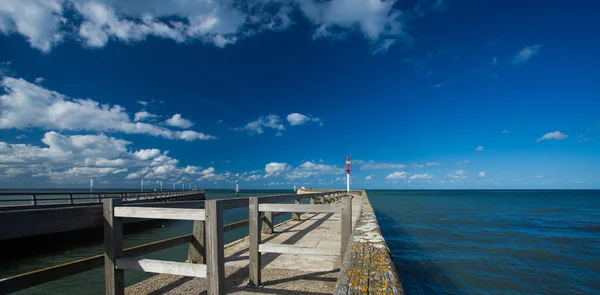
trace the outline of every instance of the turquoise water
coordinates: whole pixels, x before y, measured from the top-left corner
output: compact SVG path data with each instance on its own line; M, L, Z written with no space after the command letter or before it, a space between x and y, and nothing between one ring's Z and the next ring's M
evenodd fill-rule
M368 191L369 198L375 211L407 294L600 294L600 191L380 191Z

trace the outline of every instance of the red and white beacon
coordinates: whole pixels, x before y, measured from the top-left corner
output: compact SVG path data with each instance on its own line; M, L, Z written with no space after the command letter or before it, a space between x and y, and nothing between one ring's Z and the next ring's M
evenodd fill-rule
M347 191L349 197L350 195L350 177L351 167L350 160L350 156L347 156L346 161L345 167L344 169L347 173Z

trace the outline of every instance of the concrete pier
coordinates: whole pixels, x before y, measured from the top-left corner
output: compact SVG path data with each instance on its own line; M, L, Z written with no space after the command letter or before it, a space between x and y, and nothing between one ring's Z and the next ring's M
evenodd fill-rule
M258 293L281 294L333 294L339 274L341 262L339 255L306 255L265 253L261 255L263 288L253 288L247 287L249 274L249 238L241 239L225 246L225 294L253 294ZM300 221L287 221L276 226L274 234L262 234L262 242L269 244L292 244L297 246L339 248L341 241L341 229L340 225L341 213L321 213L317 214L304 214ZM161 274L127 288L125 294L202 294L207 291L206 279ZM353 226L361 212L364 197L356 195L352 200L353 218Z

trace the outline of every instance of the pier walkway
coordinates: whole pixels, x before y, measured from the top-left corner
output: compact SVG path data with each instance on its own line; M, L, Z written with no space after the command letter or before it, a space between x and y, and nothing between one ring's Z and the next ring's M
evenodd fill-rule
M263 288L253 288L247 287L249 275L249 237L225 245L225 294L253 294L257 293L276 294L332 294L334 290L340 269L340 262L339 250L328 255L306 255L267 253L261 255ZM274 227L275 232L271 234L262 234L261 243L290 245L321 248L339 249L341 241L341 213L326 213L312 214L308 213L301 216L301 221L287 221ZM206 279L167 275L161 274L127 288L125 294L201 294L207 290ZM352 201L352 211L353 226L360 214L363 197L356 195Z

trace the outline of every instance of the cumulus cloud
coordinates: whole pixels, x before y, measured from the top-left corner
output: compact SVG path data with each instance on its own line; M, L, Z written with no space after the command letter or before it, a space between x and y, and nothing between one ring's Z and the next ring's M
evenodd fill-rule
M167 125L181 128L186 129L194 125L191 121L183 118L182 117L180 114L174 114L170 119L166 120Z
M290 166L286 163L271 162L271 163L266 164L265 169L265 177L274 176L280 175L281 174L289 170L290 170Z
M241 127L235 128L233 130L240 131L245 131L249 134L260 134L264 133L264 128L268 128L273 129L277 131L277 135L281 135L281 132L285 130L285 128L281 121L280 117L271 113L270 115L260 117L256 120L252 121Z
M146 111L141 111L134 114L134 121L139 122L137 121L142 121L155 118L159 116L150 113Z
M486 176L486 172L485 171L481 171L478 173L478 177L481 178L485 177Z
M536 142L540 142L544 140L552 140L550 139L558 140L562 140L567 138L569 136L558 131L553 131L555 132L550 132L537 139Z
M365 177L365 180L372 180L373 179L373 175L369 175Z
M287 116L287 120L292 126L305 124L305 123L310 122L319 123L322 127L322 121L320 118L316 118L309 115L305 115L298 113L292 113Z
M367 170L388 169L399 169L407 167L405 164L390 163L384 162L367 161L359 160L354 160L353 162L359 165L360 169L363 170Z
M434 177L432 175L425 173L423 174L416 174L412 175L407 179L409 179L409 183L417 180L428 180Z
M476 151L480 152L484 150L484 147L483 146L479 146L475 148L475 152Z
M217 137L194 131L173 131L157 125L131 121L130 116L123 107L116 105L102 104L96 101L89 99L70 98L57 92L46 89L40 86L21 79L17 79L10 77L5 77L0 81L0 85L4 88L5 94L0 96L0 129L17 129L38 128L46 130L78 130L108 132L121 132L129 134L143 134L171 139L181 139L186 141L215 139Z
M374 44L377 52L384 51L398 40L405 40L404 23L407 19L394 5L396 1L370 0L333 0L329 1L301 0L269 0L244 2L242 6L235 0L211 1L188 1L166 0L126 1L65 0L6 0L0 8L0 32L7 34L19 34L26 38L32 47L47 53L66 38L81 40L86 47L103 47L110 41L118 41L128 43L141 41L153 37L172 40L179 43L198 41L219 47L223 47L242 39L264 31L280 31L292 26L300 16L306 19L315 27L313 38L332 38L356 32Z
M446 178L451 179L464 179L468 178L468 174L470 174L464 170L461 169L447 175Z
M35 83L36 83L38 84L44 82L45 80L45 78L41 77L37 77L36 79L35 77L35 81L34 79Z
M320 163L316 163L311 161L306 161L286 174L286 178L291 179L314 177L325 175L334 174L341 174L345 173L342 167L339 167L335 165L328 165Z
M102 134L96 135L64 135L54 131L44 133L42 140L43 146L24 144L11 144L4 142L0 142L0 178L4 179L21 175L25 175L29 177L43 178L58 183L87 181L89 177L118 180L144 178L148 179L173 180L189 175L195 174L199 167L191 166L184 168L178 166L179 161L169 156L167 151L162 151L158 149L149 149L129 150L131 142Z
M407 178L408 174L405 172L395 172L388 175L387 175L385 179L390 180L404 179Z
M541 45L534 45L532 46L528 46L522 49L513 56L512 63L515 64L520 64L525 62L537 55L541 47Z

